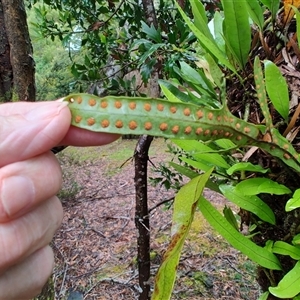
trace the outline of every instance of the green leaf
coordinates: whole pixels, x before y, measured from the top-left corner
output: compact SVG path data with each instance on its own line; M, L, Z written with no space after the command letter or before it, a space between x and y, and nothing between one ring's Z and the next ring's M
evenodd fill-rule
M274 19L278 11L280 3L280 0L260 0L270 11L272 15L272 19Z
M205 199L206 198L201 197L199 204L199 208L202 213L206 219L215 230L224 238L235 248L240 251L251 259L255 262L264 267L270 269L277 270L281 270L281 266L279 261L275 255L266 249L258 246L240 233L235 230L232 226L216 209L210 202Z
M197 28L208 38L212 41L213 41L213 37L208 27L207 22L208 22L204 5L199 1L190 1L192 7L192 11L194 16L194 23Z
M294 297L300 293L300 261L298 261L292 270L289 271L283 278L279 283L277 287L269 287L269 290L271 294L279 298L290 298Z
M240 190L236 189L236 187L229 185L220 185L219 187L225 197L230 201L234 203L240 207L246 210L251 212L259 217L260 219L273 225L275 225L275 216L271 208L258 197L256 196L247 196L243 194Z
M241 182L236 185L237 190L245 195L256 195L262 193L266 193L278 195L288 194L292 192L291 191L290 189L283 185L273 181L267 178L251 178Z
M215 165L211 164L210 164L204 161L195 161L195 160L184 157L181 157L181 161L185 162L186 163L196 169L199 170L206 172L207 171Z
M283 117L286 122L288 121L289 109L289 98L288 87L285 79L282 75L278 67L272 62L268 60L264 60L265 71L265 75L266 89L269 97L272 103L279 114Z
M263 29L264 23L264 19L263 12L262 8L260 4L257 0L247 0L246 2L246 6L250 17L257 26L258 26L260 31L264 30Z
M253 165L252 163L248 162L241 162L235 164L227 170L227 174L230 175L231 175L236 172L242 171L246 171L260 173L266 173L270 170L264 168L259 165Z
M195 177L199 176L199 173L198 173L194 171L189 168L187 168L181 165L177 164L173 162L169 162L168 164L181 174L191 179L195 178Z
M225 53L225 43L223 29L223 23L224 19L220 12L216 11L214 15L213 21L214 29L214 38L217 45L222 52Z
M238 231L239 231L239 227L236 219L233 212L230 207L227 207L226 204L223 210L224 217L226 218L226 219L233 227L234 228Z
M274 242L271 240L267 240L266 244L265 242L265 247L264 248L271 252L272 252L272 250Z
M265 119L266 126L268 130L273 127L271 113L270 115L266 93L266 88L261 65L260 60L258 56L255 57L254 66L254 76L256 87L257 96L261 110Z
M297 35L297 39L299 42L300 38L300 12L299 12L297 7L291 5L291 6L295 13L296 17L296 21L297 31L296 29Z
M170 102L181 102L177 96L176 96L175 97L175 93L178 94L173 90L169 89L169 86L165 85L163 82L159 82L161 88L163 93Z
M293 245L299 245L300 247L300 234L298 234L294 236L292 241Z
M140 65L145 65L145 61L147 61L152 54L160 48L164 48L165 46L166 45L162 43L160 44L155 44L151 45L149 49L139 57Z
M227 139L218 139L220 140L216 140L215 143L217 145L221 148L228 150L236 148L236 146L231 140Z
M198 202L206 183L210 176L212 169L210 171L193 179L187 184L181 188L175 198L173 210L173 215L171 233L172 235L170 243L163 257L162 263L156 275L154 289L151 300L159 300L163 299L166 300L170 299L176 276L176 271L179 261L181 251L186 237L190 228Z
M178 102L178 99L182 101L183 102L191 102L190 96L182 92L175 86L168 81L162 80L160 80L158 81L160 86L163 90L164 93L165 89L169 90L168 91L172 93L172 95L176 97L177 98L176 101L174 101L174 98L170 99L171 98L167 97L170 101L175 102ZM165 93L164 94L167 96ZM168 95L168 92L167 93Z
M183 78L189 82L196 84L197 86L201 86L201 92L208 95L213 96L216 94L212 85L204 74L201 74L201 72L198 72L185 62L181 61L180 64L180 69L182 73Z
M220 88L223 88L223 79L224 75L220 68L213 58L209 53L206 53L204 56L207 62L209 67L209 71L214 83Z
M148 35L148 37L155 41L157 43L162 43L161 32L158 30L156 30L152 23L150 27L143 21L141 21L142 29L142 31Z
M169 162L169 165L172 167L181 174L191 179L195 178L196 177L200 174L192 170L181 165L177 164L173 162ZM209 188L209 189L221 194L220 190L219 189L219 185L214 182L210 179L209 178L206 184L206 187Z
M233 51L234 55L237 59L240 67L244 68L247 62L251 44L251 32L250 28L248 12L247 11L246 0L241 0L237 1L233 0L222 0L222 3L225 17L224 22L224 31L226 40L229 44L229 48Z
M222 168L228 169L230 166L221 155L213 152L216 152L209 147L198 141L191 141L175 140L171 140L182 149L186 151L191 152L190 153L196 161L202 162L203 163L208 165L206 166L214 166Z
M186 141L184 140L172 139L173 143L185 151L191 153L189 154L194 154L200 152L212 152L213 150L208 146L204 144L200 141L192 140Z
M285 207L285 210L288 212L300 207L300 189L297 189L294 193L291 199L288 200Z
M217 60L218 61L229 69L233 72L238 75L236 70L234 66L229 62L227 58L221 50L220 50L215 42L210 40L209 38L205 36L205 34L198 29L191 21L186 15L180 7L176 1L175 4L186 23L195 35L197 38L200 44L203 48L208 50L211 54L215 56ZM194 0L189 0L192 1Z
M258 300L267 300L269 295L269 292L267 291L265 292L259 296Z
M273 250L272 248L273 253L290 256L291 258L296 260L300 260L300 248L296 246L294 246L282 241L276 241L273 246Z

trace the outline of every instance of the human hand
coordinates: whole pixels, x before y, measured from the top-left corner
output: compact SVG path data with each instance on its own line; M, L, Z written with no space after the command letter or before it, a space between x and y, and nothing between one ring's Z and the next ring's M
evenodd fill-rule
M52 272L54 261L53 254L49 244L62 219L62 207L56 195L60 188L62 179L60 167L55 156L48 150L57 145L66 145L87 146L108 144L119 137L114 135L90 132L70 126L71 118L70 112L65 103L55 101L53 102L27 103L9 103L0 105L0 241L0 300L31 299L39 293Z

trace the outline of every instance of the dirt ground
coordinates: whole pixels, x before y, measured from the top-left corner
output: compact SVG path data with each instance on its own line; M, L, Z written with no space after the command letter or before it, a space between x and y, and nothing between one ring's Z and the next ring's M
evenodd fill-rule
M138 299L138 278L136 262L136 231L134 223L135 201L133 161L129 160L119 168L133 153L135 141L121 140L105 147L83 148L68 148L59 154L65 178L64 186L60 194L65 212L62 227L56 235L52 245L57 259L53 278L55 286L56 299L86 299L90 300L119 299ZM184 247L178 270L177 278L172 299L258 299L259 289L255 280L255 268L251 262L229 246L217 233L213 231L198 212ZM168 245L171 223L171 210L167 210L165 206L161 205L151 213L151 271L154 277L164 251ZM150 158L154 165L167 161L173 156L166 152L166 142L162 139L156 139L151 146ZM174 196L174 192L166 190L162 187L149 186L149 207ZM225 200L210 191L205 191L205 197L220 207L225 204ZM156 175L150 170L150 176Z

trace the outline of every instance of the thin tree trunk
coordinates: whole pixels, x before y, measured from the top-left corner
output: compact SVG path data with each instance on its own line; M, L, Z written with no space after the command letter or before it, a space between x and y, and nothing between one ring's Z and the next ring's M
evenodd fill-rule
M148 153L153 137L145 135L142 135L139 140L136 147L134 156L135 162L135 178L136 200L135 224L138 231L137 246L137 255L140 291L139 300L145 300L150 299L150 286L149 282L150 274L150 227L148 207L147 176Z
M135 176L136 198L136 209L135 222L138 232L137 244L138 246L138 258L139 284L141 291L140 290L139 300L147 300L151 298L149 281L150 277L150 223L148 207L147 190L147 181L148 153L153 137L144 135L140 137L140 138L137 144L134 157L135 161ZM161 62L157 62L154 70L151 75L149 82L150 87L148 96L156 98L160 96L160 91L158 81L161 71ZM153 0L143 0L142 2L146 18L146 22L149 26L154 25L157 29L158 25Z
M31 101L35 101L35 79L34 81L35 66L33 58L33 51L29 34L25 8L23 0L0 0L2 4L4 19L4 25L9 44L10 54L10 60L13 72L13 92L15 95L13 96L14 100Z
M10 49L8 40L5 27L3 10L2 3L0 0L0 42L1 40L0 47L0 102L7 102L11 100L12 96L13 79L13 75L12 66L10 60Z

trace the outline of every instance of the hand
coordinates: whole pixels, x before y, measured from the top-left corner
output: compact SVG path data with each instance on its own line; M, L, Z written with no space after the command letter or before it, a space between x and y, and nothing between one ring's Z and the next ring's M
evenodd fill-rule
M119 137L115 135L90 132L76 128L70 126L71 117L70 112L64 103L55 101L53 102L27 103L9 103L0 105L0 241L0 300L31 299L39 293L50 275L54 264L53 254L49 244L55 232L60 225L63 216L62 207L56 195L60 188L62 179L60 167L55 156L48 150L57 145L72 145L83 146L108 144Z

